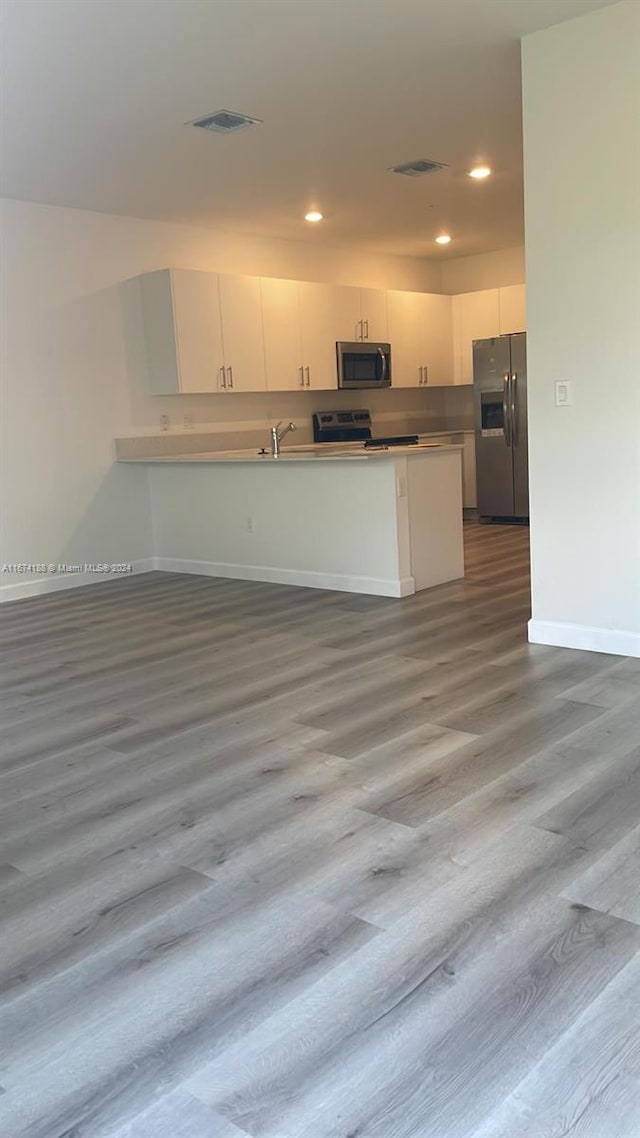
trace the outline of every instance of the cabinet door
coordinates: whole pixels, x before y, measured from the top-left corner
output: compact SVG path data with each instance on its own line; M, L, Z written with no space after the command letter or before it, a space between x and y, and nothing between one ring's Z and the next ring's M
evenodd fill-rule
M454 364L455 383L468 384L473 383L473 340L498 336L500 328L499 305L499 289L493 289L461 294L454 298L455 359Z
M437 294L423 294L421 298L421 327L423 347L423 383L442 385L453 383L453 352L452 307L451 297Z
M419 387L423 378L424 358L424 347L422 331L423 311L422 294L395 290L388 292L389 339L391 344L391 365L392 387Z
M301 335L299 285L297 281L263 278L261 282L265 353L266 381L268 390L290 390L301 389L305 384Z
M175 334L178 359L179 393L191 393L212 392L221 389L224 358L218 280L217 274L190 270L170 270Z
M525 284L502 287L499 290L499 313L500 335L526 331L526 291Z
M318 287L326 291L327 298L330 298L333 313L332 318L334 350L336 341L345 341L350 342L360 340L362 333L361 318L362 320L360 289L356 287L319 285Z
M361 302L360 317L363 321L363 339L374 342L387 342L389 338L389 329L386 291L374 289L360 289Z
M226 384L228 389L240 391L258 391L266 388L262 310L259 278L220 274L219 283Z
M170 270L161 270L141 275L138 279L140 307L141 334L146 370L146 382L151 395L179 394L180 386L179 363L174 314L172 276Z
M476 509L477 505L476 476L475 445L475 437L473 433L466 433L464 436L463 463L463 504L464 508Z
M302 351L302 364L305 370L305 385L313 389L336 389L337 383L336 340L335 306L336 296L335 289L330 286L300 281L299 287Z

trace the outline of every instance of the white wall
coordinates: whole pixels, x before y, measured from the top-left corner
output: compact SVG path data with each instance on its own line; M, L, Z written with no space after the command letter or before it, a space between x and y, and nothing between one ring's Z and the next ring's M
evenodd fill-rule
M460 293L525 283L525 255L524 246L471 256L456 258L441 262L441 292L454 295Z
M533 607L532 640L640 655L640 4L635 0L627 1L525 38L523 42L529 401ZM554 407L554 379L571 380L575 399L571 407Z
M165 404L180 418L177 399L158 400L142 391L131 366L125 281L141 272L169 265L370 286L439 291L441 265L422 260L355 252L347 248L324 248L310 241L298 243L235 235L218 231L7 201L2 204L2 247L0 259L3 279L1 372L4 436L0 442L2 489L0 524L0 563L66 563L138 561L143 569L152 550L146 471L138 468L113 466L113 438L157 423ZM192 398L188 402L195 421L210 421L223 414L233 419L263 419L272 413L266 396L238 396ZM42 576L1 574L0 591L11 597L46 583ZM273 410L282 410L282 397L277 398Z

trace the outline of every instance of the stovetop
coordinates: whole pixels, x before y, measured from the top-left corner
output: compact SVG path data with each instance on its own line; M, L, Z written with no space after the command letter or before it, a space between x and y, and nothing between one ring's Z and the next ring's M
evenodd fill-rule
M314 442L319 443L354 442L363 441L366 448L383 448L397 446L418 445L418 435L408 435L373 437L371 415L367 409L359 410L321 411L313 414L313 432Z
M371 416L368 410L337 410L335 411L321 411L313 414L313 432L314 442L320 443L327 442L350 442L370 439L372 434L371 425Z
M411 435L372 437L364 442L364 449L384 449L395 446L399 447L417 445L419 441L419 437L416 433Z

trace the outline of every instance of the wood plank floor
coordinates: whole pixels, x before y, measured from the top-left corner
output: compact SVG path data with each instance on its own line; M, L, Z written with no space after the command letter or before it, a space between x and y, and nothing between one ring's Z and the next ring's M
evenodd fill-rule
M3 1138L570 1138L636 1138L640 1133L640 661L528 645L528 535L525 528L466 526L467 578L403 601L172 574L154 574L26 600L0 610L0 907L2 912L0 1126Z

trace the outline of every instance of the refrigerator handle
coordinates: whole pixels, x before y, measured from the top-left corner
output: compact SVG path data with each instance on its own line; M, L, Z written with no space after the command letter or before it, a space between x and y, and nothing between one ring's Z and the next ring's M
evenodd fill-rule
M511 376L510 391L511 439L514 446L518 444L517 398L517 373L514 372Z
M503 377L503 428L505 444L509 448L512 442L511 433L510 404L509 400L510 394L510 377L509 373L505 373Z

